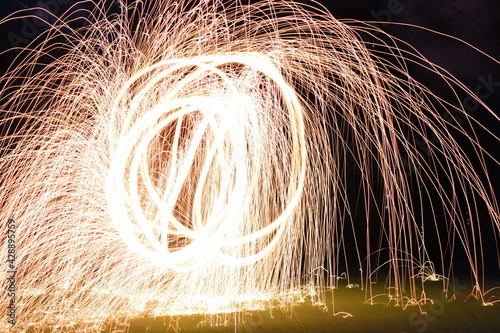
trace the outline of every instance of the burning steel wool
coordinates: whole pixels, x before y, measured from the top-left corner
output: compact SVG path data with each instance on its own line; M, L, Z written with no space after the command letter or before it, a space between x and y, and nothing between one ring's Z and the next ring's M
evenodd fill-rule
M326 11L287 1L263 1L247 5L239 1L121 1L94 3L91 11L83 9L90 1L81 1L60 17L51 17L51 27L18 53L14 65L1 77L0 220L12 230L1 233L2 266L0 304L15 304L0 309L2 319L15 312L13 322L2 321L2 329L97 329L106 323L147 314L151 316L230 313L248 309L264 309L274 303L287 308L308 298L323 302L319 288L335 288L342 273L366 291L366 300L373 301L376 273L384 271L385 279L379 278L398 305L417 305L424 296L416 290L429 280L441 280L447 290L458 254L472 275L475 295L485 304L483 247L499 245L482 243L483 232L500 236L500 212L485 161L498 162L484 150L473 129L480 125L462 108L439 97L408 75L406 62L419 63L453 90L469 93L498 121L499 117L450 74L372 26L338 20ZM462 124L449 124L439 110L446 106L466 119ZM424 160L416 148L416 138L428 138L431 132L436 140L426 140L430 153ZM355 221L356 206L348 192L360 188L362 222ZM23 10L0 21L0 25L30 14ZM439 252L428 250L426 239L439 243ZM371 46L360 38L360 32L373 36ZM473 153L466 153L458 140L466 141ZM86 22L74 27L75 17ZM487 211L485 222L479 211ZM500 140L490 131L491 140Z

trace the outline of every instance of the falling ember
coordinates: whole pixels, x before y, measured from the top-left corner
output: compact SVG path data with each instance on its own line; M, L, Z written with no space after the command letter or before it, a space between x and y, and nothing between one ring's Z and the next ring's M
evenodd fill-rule
M239 1L116 1L114 5L102 0L89 12L76 5L17 56L16 64L0 78L0 128L5 135L0 139L0 221L15 221L16 329L100 326L118 319L149 315L217 314L269 307L272 300L290 307L309 296L324 301L315 289L336 287L341 274L366 290L366 300L373 300L377 272L384 271L386 288L399 305L418 304L425 281L441 281L447 290L457 257L466 262L473 279L475 296L484 303L484 246L497 246L481 242L484 231L500 237L500 212L485 161L499 162L482 148L473 128L480 125L465 110L435 95L409 75L405 62L415 62L433 73L454 91L463 91L484 104L459 81L418 54L409 54L399 42L370 26L339 21L329 13L287 1L264 1L245 6ZM359 187L363 203L361 227L355 223L355 204L348 192ZM465 122L450 124L439 110L451 107ZM417 138L427 138L431 132L435 140L425 140L429 155L423 159L417 148ZM2 259L1 288L8 291L9 263ZM30 12L23 10L0 21L1 26ZM7 233L2 232L2 256L10 250ZM428 251L426 239L439 243L439 251ZM361 33L373 36L371 50L360 37ZM73 28L74 17L86 18L83 27ZM11 298L2 291L0 304L9 304ZM460 143L465 140L474 153L466 153ZM6 318L9 310L2 306L0 316ZM490 221L479 220L483 209ZM499 141L495 133L488 132L491 140ZM483 105L497 122L500 118Z

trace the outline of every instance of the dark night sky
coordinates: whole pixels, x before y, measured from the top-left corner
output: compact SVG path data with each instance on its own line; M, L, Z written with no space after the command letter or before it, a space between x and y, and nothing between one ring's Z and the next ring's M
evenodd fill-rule
M429 28L458 37L472 44L495 58L500 60L500 21L498 17L500 13L500 2L495 0L357 0L318 0L323 4L338 18L351 18L369 21L383 21L382 27L388 32L410 43L432 61L448 70L468 86L473 88L478 85L478 76L486 77L491 74L496 81L500 81L500 66L479 53L464 45L457 42L420 29L398 26L389 23L394 22L407 23ZM0 17L4 17L8 14L22 8L39 6L48 8L59 15L77 1L71 0L5 0L0 7ZM7 36L12 32L22 36L22 31L27 29L22 22L8 24L1 27L0 36L0 50L7 50L12 43ZM500 86L498 92L494 92L486 102L496 110L500 109ZM3 56L1 66L5 66L10 61ZM432 88L433 80L424 83ZM417 69L415 75L424 75Z
M492 74L500 77L500 66L469 48L456 42L419 29L397 26L389 22L399 22L413 24L437 30L463 39L496 58L500 60L500 21L497 17L500 13L500 2L495 0L363 0L318 0L323 4L338 18L351 18L369 21L384 21L383 28L388 32L409 42L432 61L448 69L467 85L474 87L477 83L477 76ZM5 0L0 7L0 17L4 17L8 14L22 8L39 6L52 9L56 14L60 14L77 1L71 0ZM23 24L19 22L1 27L0 36L0 49L4 50L10 47L11 43L7 37L9 32L17 32L22 35ZM492 99L495 106L499 104L498 92Z
M324 5L338 18L353 18L362 20L396 22L415 24L453 35L469 42L498 59L500 55L500 21L497 17L500 13L500 2L495 0L387 0L318 0ZM384 23L385 30L409 41L433 61L449 66L453 73L464 76L464 80L475 77L475 73L483 71L492 71L494 66L483 58L476 56L463 47L460 52L453 52L458 45L416 29L404 28ZM45 7L53 10L57 15L77 1L71 0L5 0L0 7L0 17L4 17L8 14L18 9L37 6ZM9 45L4 26L0 38L2 50L6 49ZM23 28L15 24L11 26L13 30Z
M448 34L459 38L477 47L495 58L500 60L500 22L497 17L500 12L500 2L492 0L461 0L449 1L445 0L427 1L405 0L397 1L393 0L357 1L358 6L349 5L350 1L330 1L322 0L323 3L337 3L333 5L327 5L331 12L338 18L349 17L365 20L397 22L413 24ZM477 76L482 75L487 75L491 73L495 76L500 76L500 66L464 45L450 39L419 29L389 24L382 25L386 31L410 43L432 61L448 70L469 86L474 87L477 83ZM390 3L399 3L395 14L388 16ZM498 92L496 99L498 103Z

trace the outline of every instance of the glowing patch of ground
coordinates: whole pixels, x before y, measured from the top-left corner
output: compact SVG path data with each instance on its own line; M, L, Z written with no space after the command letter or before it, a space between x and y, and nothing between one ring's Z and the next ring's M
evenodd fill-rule
M122 331L116 326L116 332L141 333L174 332L178 330L182 332L240 332L244 333L259 332L393 332L401 333L446 332L500 332L500 303L493 306L483 306L474 299L470 297L465 301L469 295L470 285L456 285L458 296L455 300L447 300L440 291L442 283L436 282L427 283L427 296L433 300L434 304L429 302L421 307L421 311L417 306L409 306L404 310L392 303L387 306L381 303L389 301L387 296L381 296L374 299L381 304L370 305L363 304L364 292L358 288L350 289L342 288L335 290L335 311L350 313L352 317L343 318L343 314L333 315L331 299L331 292L328 298L328 311L323 307L306 304L295 307L291 310L285 311L277 310L240 314L240 321L245 317L245 322L240 323L236 328L233 324L213 326L205 322L206 318L200 315L186 316L178 318L161 317L157 318L144 318L132 320L129 327ZM221 314L218 319L222 322L230 317ZM420 313L424 310L428 315Z

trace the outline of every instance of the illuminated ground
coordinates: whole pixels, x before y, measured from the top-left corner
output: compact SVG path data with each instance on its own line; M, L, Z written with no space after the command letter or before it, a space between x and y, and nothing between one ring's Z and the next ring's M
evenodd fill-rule
M235 329L234 325L213 327L202 323L204 319L202 316L188 316L175 320L171 318L146 318L133 320L127 332L132 333L139 333L174 332L176 327L183 332L241 332L245 333L254 332L395 332L399 333L426 332L484 332L489 333L500 332L500 303L493 306L482 306L472 298L465 302L469 289L467 285L456 284L459 295L456 301L447 301L441 297L439 292L441 284L437 282L429 282L427 296L434 299L434 306L429 303L421 308L429 315L422 315L417 307L409 307L404 311L400 308L393 305L387 306L380 304L370 306L363 303L364 292L359 289L339 289L335 291L335 310L349 312L354 317L344 318L340 315L333 316L331 302L327 313L320 308L309 305L298 306L292 310L286 313L276 310L272 312L273 319L269 311L252 313L247 315L247 322L241 324ZM377 300L381 302L388 299L380 296ZM500 294L497 288L496 297Z

